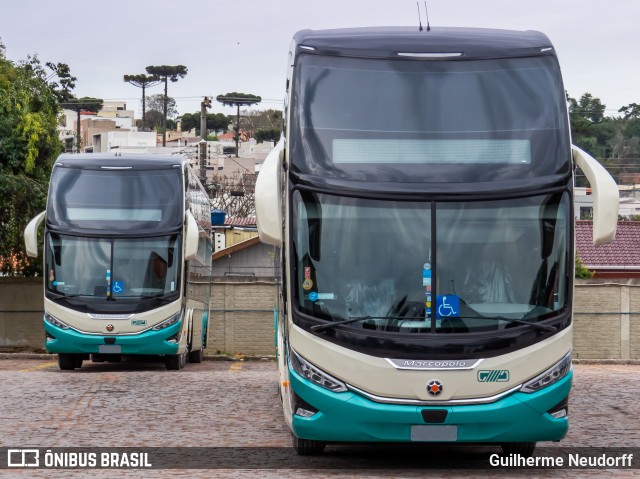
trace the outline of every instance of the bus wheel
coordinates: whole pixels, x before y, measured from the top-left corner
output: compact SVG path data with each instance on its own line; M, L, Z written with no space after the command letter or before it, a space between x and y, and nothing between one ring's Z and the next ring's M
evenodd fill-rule
M165 365L167 370L180 370L184 368L186 364L186 360L187 354L183 353L184 354L170 355L165 355Z
M317 455L322 454L325 448L326 444L325 442L319 441L300 438L292 433L292 444L297 454L302 456L305 455Z
M204 352L202 348L194 351L190 351L188 357L190 363L199 363L203 362Z
M82 356L74 354L68 353L59 353L58 358L59 370L73 370L82 366L82 360L83 362Z
M505 454L515 454L519 455L523 457L530 457L532 456L536 446L536 442L515 442L511 443L505 443L501 444L501 448Z

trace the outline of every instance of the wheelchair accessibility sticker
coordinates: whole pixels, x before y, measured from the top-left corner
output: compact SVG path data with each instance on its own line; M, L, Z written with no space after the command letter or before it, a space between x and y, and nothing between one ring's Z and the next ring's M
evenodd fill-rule
M123 294L125 290L124 281L113 281L112 288L112 293L115 294Z
M448 317L460 317L460 301L458 297L454 295L436 295L436 308L437 316L441 318Z

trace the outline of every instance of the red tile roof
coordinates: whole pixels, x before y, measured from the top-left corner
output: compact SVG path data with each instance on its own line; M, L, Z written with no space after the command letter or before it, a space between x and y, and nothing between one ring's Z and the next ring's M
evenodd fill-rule
M618 221L616 237L613 241L607 244L598 246L593 246L592 235L592 220L577 220L575 225L576 239L576 246L578 254L583 264L591 269L596 269L600 266L624 266L628 267L632 266L640 269L640 222L632 221Z
M255 217L226 217L224 225L227 226L233 226L254 227L257 225Z

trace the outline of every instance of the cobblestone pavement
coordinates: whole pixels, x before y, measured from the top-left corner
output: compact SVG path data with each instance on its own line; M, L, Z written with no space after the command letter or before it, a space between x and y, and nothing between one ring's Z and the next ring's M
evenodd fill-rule
M277 372L272 361L239 362L209 361L189 365L180 372L167 372L162 363L85 363L81 370L60 372L54 360L7 359L0 362L0 446L5 447L265 447L280 448L290 446L290 434L284 422L276 389ZM559 445L565 447L640 447L640 365L575 365L575 380L570 402L571 424L569 434ZM265 470L158 470L136 471L94 470L90 471L48 470L27 470L21 477L199 477L423 477L427 471L402 469L352 471L276 469L275 463L265 463ZM526 475L533 477L628 477L639 475L640 469L632 470L530 470ZM520 477L524 471L476 470L437 471L438 477ZM381 454L380 448L361 448L353 451L357 457ZM17 469L0 471L1 477L19 477ZM326 456L311 461L331 461L331 445ZM545 447L559 447L552 443L540 443Z

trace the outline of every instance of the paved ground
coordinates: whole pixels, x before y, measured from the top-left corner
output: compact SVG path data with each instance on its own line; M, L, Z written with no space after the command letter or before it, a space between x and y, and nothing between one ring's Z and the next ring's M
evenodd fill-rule
M191 364L179 372L167 372L162 363L86 363L80 371L60 372L54 360L5 359L0 361L0 446L5 447L241 447L282 448L290 446L290 435L284 423L276 390L277 372L272 361L240 362L206 361L200 364ZM564 447L640 447L640 365L575 365L575 383L570 402L571 427L568 436L560 445ZM424 470L395 469L392 461L388 469L368 471L274 469L282 459L284 449L273 449L274 454L265 460L266 471L221 470L129 471L129 476L146 477L196 477L420 477L426 474ZM125 471L68 471L32 470L20 477L122 477ZM531 477L600 477L606 471L529 470ZM355 448L351 451L335 453L336 457L351 453L354 461L378 461L389 451L375 448ZM523 475L492 470L488 471L438 471L440 477L502 477ZM463 451L446 449L435 453L447 455L464 453L472 460L479 450L471 448ZM609 470L608 476L632 477L640 470ZM310 461L322 461L322 466L333 460L330 447L326 456ZM0 477L14 477L18 471L0 471ZM558 447L551 443L539 446Z

